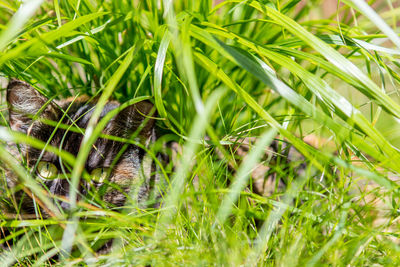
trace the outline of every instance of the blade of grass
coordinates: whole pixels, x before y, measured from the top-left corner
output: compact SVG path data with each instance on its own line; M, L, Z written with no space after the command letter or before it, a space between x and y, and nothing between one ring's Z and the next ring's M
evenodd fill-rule
M62 59L68 61L75 62L87 65L92 65L93 67L93 63L81 58L69 55L62 54L62 53L51 52L44 55L47 57L49 57Z
M364 1L362 0L350 0L355 4L350 6L354 7L355 6L357 10L363 14L371 20L382 32L386 34L389 39L400 49L400 38L399 38L397 33L393 30L391 28L374 10L371 6ZM349 4L350 4L350 1L345 0L342 2Z
M12 59L25 55L24 51L28 49L32 52L32 55L40 53L46 53L49 51L43 48L43 42L49 44L53 42L58 39L63 37L78 27L95 19L99 17L103 16L107 14L107 12L98 12L98 13L86 15L78 18L65 24L59 28L53 31L48 32L28 41L25 42L12 49L7 51L7 53L0 54L0 67L6 62Z
M58 147L55 147L50 145L46 145L46 143L38 139L26 135L19 132L12 131L8 129L5 127L0 127L0 139L4 141L8 141L13 142L19 144L26 144L32 147L39 149L44 149L49 152L53 153L58 156L62 158L69 164L72 166L75 164L75 158L73 155L66 151L60 151Z
M170 124L167 119L168 118L162 98L162 81L163 71L165 60L166 55L170 41L171 40L170 33L166 31L161 41L156 60L154 68L154 90L155 104L159 113L160 116L165 119L166 119L165 122L168 126Z
M189 32L189 27L192 19L188 16L181 27L182 27L179 33L179 28L177 23L173 5L173 1L167 0L163 0L165 10L164 15L169 25L169 29L171 33L171 37L173 45L174 52L178 67L179 73L185 78L189 85L189 89L197 112L201 114L204 112L204 106L201 99L196 78L192 56L192 52L190 39Z
M257 142L249 153L243 161L236 173L235 177L230 188L229 194L226 195L221 204L217 213L216 218L217 223L223 224L231 212L232 207L237 200L240 193L245 187L248 181L249 176L252 170L257 164L265 151L265 148L268 147L273 140L276 135L276 129L269 129L262 134Z
M383 108L398 118L400 118L400 106L397 104L390 98L368 77L358 68L351 62L337 51L314 35L305 29L295 21L267 5L264 5L256 1L249 2L245 2L245 4L250 6L262 13L268 15L268 16L294 35L313 48L322 55L329 61L336 66L356 78L359 83L362 87L355 88L366 95L371 97ZM213 12L224 5L231 3L241 2L238 0L226 0L218 6L214 8Z
M19 163L19 162L1 146L0 147L0 157L2 162L15 172L22 181L25 186L30 189L37 198L41 200L48 209L58 218L63 218L60 212L55 206L49 198L43 193L43 189L38 185L30 175Z
M243 41L244 44L252 48L282 65L301 77L303 81L310 87L320 99L332 107L332 111L342 116L342 118L350 124L343 129L344 124L331 123L331 119L321 113L324 118L322 121L318 119L319 122L330 122L327 126L335 131L338 135L338 137L342 136L341 140L347 140L351 134L350 131L355 122L370 136L374 143L378 144L383 151L388 155L391 160L384 156L378 156L383 163L395 168L400 165L390 163L393 158L400 164L400 155L384 137L367 121L365 117L352 106L346 99L339 95L333 90L321 79L307 72L300 66L291 60L281 55L254 45L249 42ZM215 48L229 59L242 66L257 77L267 85L271 86L271 79L275 79L274 75L267 74L273 71L260 60L256 63L249 58L242 55L233 48L226 45L217 39L213 39L210 35L203 30L198 28L193 28L192 34L207 44ZM320 116L319 112L310 103L290 89L282 90L288 86L282 85L280 90L273 86L274 89L290 102L302 110L311 117ZM376 149L364 147L365 140L359 140L356 146L361 145L369 151L369 155L374 157L380 154ZM241 37L234 35L232 39L237 39L240 43ZM337 110L342 110L342 114L338 113ZM263 63L265 66L258 65ZM227 51L229 55L225 55Z
M78 188L80 177L83 171L87 157L92 147L98 136L93 134L96 124L105 105L115 88L132 61L139 49L136 45L131 48L129 52L121 63L117 70L109 80L99 99L90 119L83 139L80 148L71 176L71 183L69 197L70 195L70 205L71 211L75 211L76 205L77 188ZM71 217L72 224L68 224L64 232L61 245L64 256L69 256L74 240L75 233L78 227L78 219L75 215Z
M62 25L61 19L61 15L59 3L59 0L53 0L54 6L54 7L56 14L58 25L58 27L61 27Z
M12 41L12 39L16 37L16 34L22 30L24 26L35 13L40 6L44 0L30 0L22 2L20 6L17 11L6 26L6 30L4 30L0 36L0 51L3 51L7 44Z
M278 208L271 211L267 219L263 224L257 238L254 242L255 246L249 256L247 257L245 265L248 266L256 266L260 258L267 249L269 240L272 233L273 232L282 216L287 210L286 206L282 206ZM305 171L297 177L286 191L282 198L282 202L288 206L299 193L304 185L308 179L307 171Z
M316 150L297 138L289 131L283 127L267 112L243 89L226 75L219 66L200 53L196 52L195 55L208 71L212 74L218 77L231 89L240 95L251 108L270 125L276 129L294 145L310 162L323 171L323 167L320 162L330 162L331 157L323 154L320 151ZM383 155L378 151L367 144L364 139L352 133L351 129L347 129L339 124L335 122L324 113L318 110L308 102L286 85L277 79L273 73L266 71L265 73L271 81L270 86L276 90L293 104L298 107L311 117L320 123L327 126L335 132L340 140L351 139L351 144L356 147L360 147L367 152L383 162L391 168L397 169L397 166L388 161L387 157ZM385 177L380 176L378 177L373 177L377 183L390 189L397 188L396 184ZM346 168L352 165L342 161L337 161L337 163Z
M343 205L343 209L340 217L339 222L332 237L311 259L307 262L305 266L310 267L314 266L319 262L322 257L328 250L331 247L336 243L339 238L341 238L345 231L345 227L348 211L349 213L350 203L346 203Z
M163 238L165 233L172 221L175 215L179 210L179 200L183 191L187 176L191 168L193 160L195 160L195 154L199 147L199 143L190 140L201 140L209 123L210 117L216 107L217 102L223 97L227 90L221 90L216 90L209 96L205 106L204 114L199 114L196 116L191 128L188 139L185 145L184 145L182 154L186 156L181 158L178 167L171 180L171 184L169 187L169 191L163 204L164 209L161 213L155 232L155 237L158 241Z

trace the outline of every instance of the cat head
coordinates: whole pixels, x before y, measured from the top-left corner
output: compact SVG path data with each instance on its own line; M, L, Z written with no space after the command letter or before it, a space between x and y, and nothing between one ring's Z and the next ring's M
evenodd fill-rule
M132 185L136 184L141 187L141 194L145 194L146 182L139 184L143 159L145 154L143 149L131 143L120 142L121 138L131 140L141 141L143 145L155 138L154 127L154 109L152 104L146 100L123 108L113 117L108 122L102 132L105 135L117 137L112 140L105 138L98 138L92 147L85 164L86 179L81 178L80 195L82 197L90 192L102 191L101 197L105 202L119 206L123 205ZM11 80L7 89L7 98L9 114L9 122L12 130L20 132L77 156L83 139L85 130L96 106L95 101L88 101L87 97L62 100L50 100L27 83L17 80ZM24 144L20 145L21 154L27 164L41 180L44 187L52 194L68 199L70 182L68 176L73 167L69 165L53 153ZM111 111L119 108L120 104L115 101L109 101L102 110L99 121ZM59 204L64 208L68 207L68 200ZM61 121L61 126L56 129L56 125Z

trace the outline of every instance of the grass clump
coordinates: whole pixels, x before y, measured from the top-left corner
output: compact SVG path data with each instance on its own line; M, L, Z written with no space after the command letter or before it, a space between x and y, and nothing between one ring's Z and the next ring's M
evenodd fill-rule
M163 171L168 184L160 209L145 208L127 204L122 210L113 210L87 202L77 202L72 194L72 211L56 213L50 217L21 218L18 214L1 214L2 245L1 260L8 265L207 265L278 265L282 266L349 265L398 265L398 207L399 199L397 178L400 171L399 130L400 107L397 88L399 84L398 61L399 53L396 16L398 9L389 2L371 1L374 11L362 1L342 1L333 14L326 14L326 1L203 1L98 1L6 1L0 1L0 72L4 89L8 78L12 77L27 81L48 97L63 98L85 94L100 99L89 126L94 134L85 138L83 148L74 161L71 182L77 188L89 149L103 129L95 122L106 101L111 98L123 103L147 98L155 104L162 138L148 152L154 155L163 144L177 142L178 154ZM52 203L29 172L6 151L6 142L11 139L44 149L44 144L9 131L3 89L0 158L3 168L12 168L23 179L25 192L32 192L41 201ZM298 151L298 157L287 161L268 152L271 145L277 144L278 154L284 154L287 144ZM15 206L3 174L0 188L2 205ZM269 181L274 177L268 188L273 194L257 194L256 184ZM96 252L106 241L114 238L111 253L100 255Z

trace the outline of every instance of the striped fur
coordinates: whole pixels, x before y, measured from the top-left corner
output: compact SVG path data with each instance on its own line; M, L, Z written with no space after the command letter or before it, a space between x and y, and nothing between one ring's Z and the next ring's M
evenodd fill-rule
M140 147L98 137L86 161L85 168L88 173L97 168L113 168L107 181L103 183L92 182L81 179L80 188L80 197L102 191L101 199L112 206L123 206L127 196L134 189L137 194L137 201L144 202L149 193L149 185L155 183L150 179L159 179L153 174L154 162L143 164L147 157L145 151ZM86 128L97 102L91 101L86 97L81 97L75 100L69 99L58 101L50 101L27 83L17 80L11 80L7 89L7 100L9 107L9 119L12 130L17 131L46 142L49 140L55 128L45 123L45 119L55 122L60 121L64 115L63 111L69 110L62 121L63 125L73 125L82 129ZM142 140L143 146L155 140L153 105L146 100L133 105L129 106L121 111L109 121L103 131L104 134L130 139L136 130L141 126L141 130L136 140ZM34 167L39 160L53 163L58 169L61 174L63 169L67 172L73 168L60 160L55 154L47 152L25 145L21 145L21 156L10 144L10 150L14 150L14 154L25 158L29 168ZM83 137L83 134L69 130L57 129L50 141L50 145L61 148L75 156L78 154ZM51 194L57 195L68 199L69 189L69 179L54 179L43 182ZM100 120L110 111L119 107L119 103L115 101L109 101L104 107L100 116ZM22 208L28 213L33 211L33 205L32 200L25 197ZM12 173L8 172L7 177L9 187L15 187L18 183L18 179ZM60 202L61 207L68 208L68 202ZM126 151L119 155L125 144ZM149 170L143 171L144 164ZM147 172L147 178L142 174Z

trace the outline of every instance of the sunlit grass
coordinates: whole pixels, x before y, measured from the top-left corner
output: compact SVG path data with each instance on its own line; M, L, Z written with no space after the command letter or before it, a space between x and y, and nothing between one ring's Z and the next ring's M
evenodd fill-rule
M6 185L4 172L0 180L0 207L14 208L14 212L1 212L1 262L7 265L79 264L84 265L219 265L237 266L266 265L296 266L343 265L399 265L398 176L400 170L399 133L400 103L397 89L400 81L397 18L400 9L390 2L372 1L373 11L361 1L341 1L340 9L330 17L321 17L325 1L221 1L217 4L210 0L200 1L65 1L5 1L0 1L0 84L5 85L8 78L17 78L28 82L48 97L62 98L85 94L98 97L99 101L87 129L69 128L87 133L77 158L46 143L9 131L4 87L1 92L0 162L3 168L12 169L24 183L11 191ZM73 192L70 202L72 211L62 211L26 168L6 151L6 142L24 143L54 152L73 167L70 178L73 186L77 188L91 146L101 133L107 121L96 121L105 103L110 98L129 104L146 98L155 104L160 141L146 149L155 161L159 151L169 154L170 162L160 169L163 178L169 182L159 209L140 207L130 200L123 209L111 209L91 199L77 201ZM299 161L273 163L264 150L272 141L272 137L294 146L305 157ZM257 167L261 165L266 166L287 184L284 190L277 188L271 196L256 194ZM18 215L18 205L11 196L18 190L37 197L36 215ZM113 238L113 248L109 254L99 255L96 251ZM70 127L56 122L45 122L61 128ZM41 216L44 206L52 217ZM171 150L171 140L180 144ZM305 168L300 172L298 166L305 161ZM134 143L133 139L120 141Z

